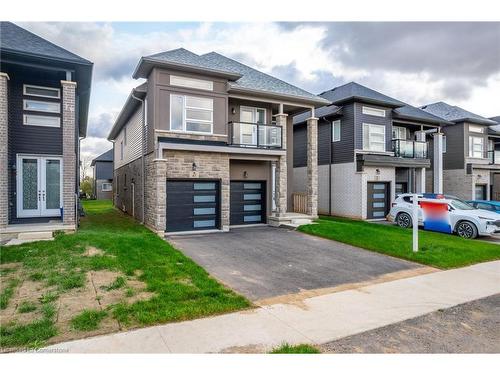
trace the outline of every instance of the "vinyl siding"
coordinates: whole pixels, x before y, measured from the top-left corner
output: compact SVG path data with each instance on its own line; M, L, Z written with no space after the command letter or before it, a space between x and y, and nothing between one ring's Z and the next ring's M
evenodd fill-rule
M466 144L464 136L464 124L459 124L442 127L442 131L446 137L446 153L443 154L443 169L464 169L464 156L468 154L468 145L466 149L465 143Z
M332 163L334 164L354 162L354 141L355 137L354 130L354 104L347 104L342 107L342 116L339 118L341 122L341 137L340 141L332 143Z
M385 126L386 132L386 151L391 151L392 149L391 141L392 137L392 112L390 108L377 106L369 104L369 105L361 103L354 103L354 115L355 137L355 149L359 150L363 150L363 123L365 123ZM386 111L386 117L380 117L371 115L367 115L362 113L362 106L366 106L379 109L382 109Z
M99 180L108 180L113 178L113 162L109 161L97 161L95 164L95 178Z
M116 169L135 160L141 156L142 136L142 127L143 123L142 112L142 107L140 106L129 119L116 138L114 150L114 168ZM123 158L121 160L121 144L123 140ZM126 142L124 138L126 132Z

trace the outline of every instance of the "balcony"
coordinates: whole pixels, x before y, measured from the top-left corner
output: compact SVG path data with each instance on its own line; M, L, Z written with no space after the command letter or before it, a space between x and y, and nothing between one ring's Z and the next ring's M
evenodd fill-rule
M228 127L228 141L229 145L243 147L273 149L282 149L282 126L242 122L229 122Z
M427 142L421 141L417 141L398 139L392 139L392 146L394 154L397 157L419 159L428 159L428 146Z

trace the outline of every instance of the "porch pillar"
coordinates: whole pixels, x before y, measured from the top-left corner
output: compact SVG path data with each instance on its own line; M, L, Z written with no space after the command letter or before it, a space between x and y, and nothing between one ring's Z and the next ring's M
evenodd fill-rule
M5 73L0 73L0 228L5 228L8 224L8 204L9 200L8 195L8 176L9 172L8 165L8 84L9 76Z
M307 122L307 214L314 217L318 217L318 149L317 144L318 138L318 118L314 117L311 117L306 120Z
M76 156L76 141L77 143L76 126L75 99L76 99L76 82L61 80L62 90L62 121L63 155L63 197L63 224L76 225L76 178L79 178Z
M443 134L439 131L433 134L433 193L438 194L443 194Z
M426 185L426 174L425 168L421 168L417 170L416 177L416 185L415 192L418 193L425 193Z
M278 161L276 164L276 195L275 199L276 203L276 212L277 216L284 216L287 211L287 155L282 155L284 156L280 156ZM282 138L282 148L286 150L287 140L287 114L283 113L281 105L280 108L280 113L274 116L276 120L276 125L281 126Z

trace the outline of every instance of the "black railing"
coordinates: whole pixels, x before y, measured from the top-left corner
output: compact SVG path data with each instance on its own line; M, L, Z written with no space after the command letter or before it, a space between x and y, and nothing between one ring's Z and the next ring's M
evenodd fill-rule
M282 127L277 125L260 124L244 122L229 122L228 127L228 137L229 135L228 143L233 146L275 149L279 149L282 148Z
M422 141L418 141L398 139L392 139L392 145L393 151L396 157L410 158L425 159L428 157L428 146L427 142Z

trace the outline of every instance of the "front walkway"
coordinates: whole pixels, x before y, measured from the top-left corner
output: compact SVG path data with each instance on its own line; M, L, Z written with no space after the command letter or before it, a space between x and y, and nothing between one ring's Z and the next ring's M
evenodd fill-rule
M122 352L147 353L157 352L188 353L227 352L264 352L284 342L292 344L301 343L321 344L344 337L471 301L500 293L500 260L462 268L427 274L305 299L299 304L275 304L251 310L208 318L145 328L132 331L53 345L45 349L74 352L113 353Z

